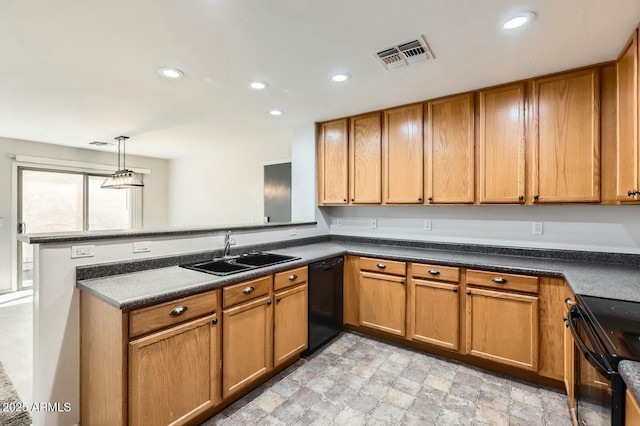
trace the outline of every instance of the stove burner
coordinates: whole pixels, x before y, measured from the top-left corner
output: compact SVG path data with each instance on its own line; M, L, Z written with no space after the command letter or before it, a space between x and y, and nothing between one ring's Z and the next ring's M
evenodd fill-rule
M640 311L635 309L634 310L635 306L623 305L615 305L610 308L618 315L624 316L626 318L640 321Z

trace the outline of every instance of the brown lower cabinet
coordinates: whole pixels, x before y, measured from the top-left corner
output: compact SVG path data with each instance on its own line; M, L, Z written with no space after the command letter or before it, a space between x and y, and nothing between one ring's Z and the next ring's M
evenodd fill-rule
M345 323L348 329L364 332L382 338L387 335L390 340L428 351L524 378L561 387L564 376L563 312L565 283L562 279L553 277L540 277L429 264L407 263L405 275L402 262L347 255L345 264L344 287Z
M359 296L360 308L359 323L363 326L392 334L401 336L405 336L405 314L406 300L405 277L388 274L360 271L360 292Z
M625 426L635 426L640 424L640 407L638 403L628 390L626 392L625 415Z
M86 293L81 294L81 425L181 425L200 421L227 405L278 369L293 361L307 346L307 266L199 294L129 311L120 310Z
M223 310L223 350L222 354L223 362L222 380L223 384L223 398L227 397L265 375L271 367L270 350L272 342L272 332L271 328L273 311L271 307L272 303L270 296L264 296L257 299Z
M219 393L218 386L219 370L215 367L218 357L218 330L216 314L190 322L132 341L129 345L129 383L130 425L166 425L181 424L212 407L218 402ZM169 389L176 390L169 393Z
M479 357L520 368L537 371L538 363L538 297L509 292L467 287L466 316L466 341L467 353Z

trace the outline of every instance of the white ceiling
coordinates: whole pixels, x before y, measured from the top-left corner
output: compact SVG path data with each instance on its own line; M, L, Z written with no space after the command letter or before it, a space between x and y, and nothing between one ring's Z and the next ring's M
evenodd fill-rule
M122 133L131 137L127 152L169 158L219 144L254 143L289 137L291 127L416 101L614 59L640 18L640 0L173 0L0 0L0 136L89 148L88 141L111 140ZM375 51L419 37L425 35L437 60L387 72L372 55ZM528 27L508 35L498 30L497 24L512 13L533 10L538 18ZM186 77L177 81L164 80L155 70L165 65L181 69ZM271 87L261 92L250 90L247 84L252 79L266 80ZM328 79L337 71L349 72L354 78L340 85ZM283 117L271 117L266 113L272 106L285 110Z

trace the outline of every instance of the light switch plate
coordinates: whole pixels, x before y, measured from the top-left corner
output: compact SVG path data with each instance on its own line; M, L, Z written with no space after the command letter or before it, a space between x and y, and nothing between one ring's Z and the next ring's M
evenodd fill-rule
M94 257L95 255L95 246L93 245L85 245L81 246L72 246L71 249L71 258Z
M133 253L141 253L150 252L151 250L151 242L149 241L144 241L142 242L134 242L133 245Z

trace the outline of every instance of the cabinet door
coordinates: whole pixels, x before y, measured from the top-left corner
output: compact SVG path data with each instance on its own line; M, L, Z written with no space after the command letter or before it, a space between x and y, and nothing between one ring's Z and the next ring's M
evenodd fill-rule
M410 282L411 290L411 300L410 337L411 339L454 350L458 350L460 329L459 318L459 300L458 285L418 279L413 278Z
M474 203L474 159L473 94L466 94L429 102L427 106L426 129L426 152L425 152L427 203L433 204L440 203Z
M617 122L618 126L616 156L617 160L616 167L616 199L622 201L631 201L636 198L635 191L640 190L638 179L639 152L638 147L639 142L638 135L639 113L638 106L638 31L636 30L622 52L617 63L617 103Z
M384 129L384 162L383 166L384 172L384 202L388 204L421 204L423 197L423 116L422 104L384 111L385 122Z
M568 324L569 318L569 306L565 304L564 317L564 378L563 376L566 391L567 393L569 406L572 413L575 411L574 392L575 374L574 366L575 368L575 362L574 343L572 334Z
M405 319L406 299L405 278L396 276L360 271L360 295L359 299L360 305L360 325L372 328L389 333L402 336L405 336Z
M308 287L306 283L275 294L274 321L274 366L277 367L281 364L296 356L306 349L308 344L307 336L308 328Z
M185 423L217 403L219 399L219 368L217 351L218 327L215 313L201 319L183 324L130 342L129 347L129 416L131 425L176 425Z
M335 121L321 124L317 150L318 160L318 201L319 205L328 204L347 204L348 192L348 141L347 118Z
M486 290L468 287L467 291L466 318L467 350L469 354L501 363L530 370L537 371L538 361L538 297L497 291Z
M599 173L600 169L599 98L599 71L592 69L535 80L533 84L533 105L534 109L533 144L534 151L533 158L533 202L545 203L570 202L595 202L600 200L600 188Z
M503 203L524 203L525 185L525 135L524 84L518 84L479 92L479 137L478 141L479 159L479 200L480 204Z
M350 128L349 161L350 202L354 204L379 204L382 200L381 189L382 181L381 177L382 167L381 124L380 113L374 113L351 118Z
M223 399L258 379L270 370L272 361L270 355L272 351L272 307L271 299L267 296L227 309L223 310L223 352L222 356L223 366L222 378L223 384Z

